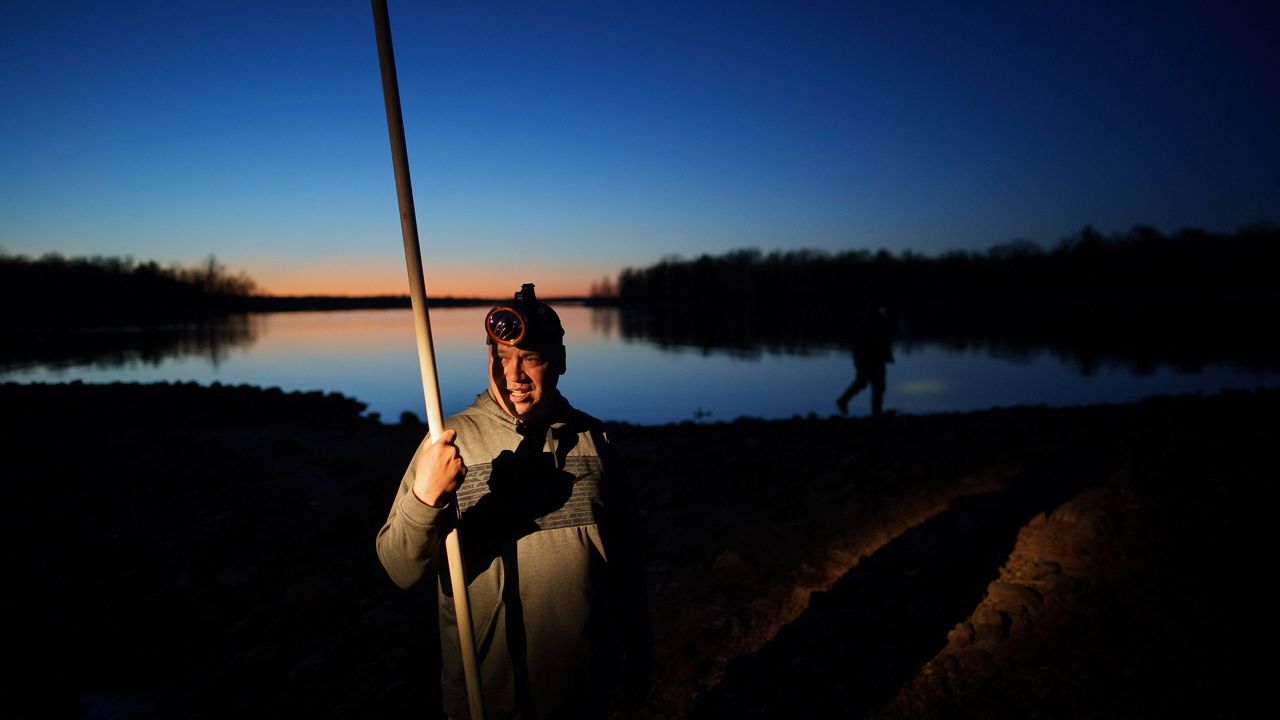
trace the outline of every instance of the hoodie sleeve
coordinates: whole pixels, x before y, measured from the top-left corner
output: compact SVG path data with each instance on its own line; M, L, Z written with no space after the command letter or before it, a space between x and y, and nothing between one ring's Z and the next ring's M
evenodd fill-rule
M401 481L387 519L376 538L377 554L384 568L394 583L402 588L410 588L426 577L433 577L445 567L444 539L455 523L455 511L451 505L435 508L419 500L412 490L418 459L429 442L429 436L419 445Z

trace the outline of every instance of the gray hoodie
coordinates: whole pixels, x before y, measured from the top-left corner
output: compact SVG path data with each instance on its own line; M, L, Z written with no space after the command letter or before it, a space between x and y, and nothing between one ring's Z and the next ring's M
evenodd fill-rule
M548 419L528 425L501 409L485 390L468 409L446 420L446 427L453 430L468 475L456 494L462 543L488 717L589 717L602 715L609 690L620 682L623 671L642 678L650 670L651 634L641 566L638 560L635 513L631 493L600 421L571 407L557 391ZM435 509L419 501L411 490L418 458L430 440L424 439L405 473L386 522L376 538L380 562L397 585L407 589L425 578L438 577L445 710L453 718L468 718L454 607L443 540L455 521L454 508Z

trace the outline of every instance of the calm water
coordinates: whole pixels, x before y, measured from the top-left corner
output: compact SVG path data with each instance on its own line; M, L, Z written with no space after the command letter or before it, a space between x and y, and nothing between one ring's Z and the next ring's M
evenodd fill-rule
M0 374L0 381L34 382L197 381L339 392L364 402L385 421L396 421L404 410L425 416L410 310L256 314L212 345L185 340L159 351L129 352L113 345L113 352L54 364L11 360ZM567 329L568 369L560 388L575 405L602 418L640 423L662 423L700 418L707 422L745 417L778 418L836 412L834 400L854 378L851 358L843 348L819 348L802 355L761 352L755 357L694 349L663 349L648 342L620 337L616 310L567 305L557 308ZM903 413L949 412L1026 404L1070 405L1137 400L1147 395L1280 386L1280 371L1239 369L1229 364L1208 365L1193 373L1158 364L1151 373L1135 374L1120 364L1101 364L1089 374L1047 351L1032 351L1014 359L996 356L983 346L958 350L927 342L895 345L896 364L889 365L885 408ZM454 413L469 404L486 385L485 349L481 324L486 308L443 308L431 312L445 413ZM869 390L851 402L852 415L869 414Z

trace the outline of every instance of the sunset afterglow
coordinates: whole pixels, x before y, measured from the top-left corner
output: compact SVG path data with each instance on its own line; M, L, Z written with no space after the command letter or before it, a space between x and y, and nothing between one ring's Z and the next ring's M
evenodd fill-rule
M606 265L522 263L519 268L498 264L469 267L456 262L444 264L426 264L424 270L427 293L433 297L506 298L526 282L533 282L543 297L581 297L588 293L590 283L605 275L616 274L616 269ZM277 261L263 260L252 274L262 292L278 295L408 295L408 281L402 257L394 263L380 258L378 262L363 264L354 260L346 264L302 262L295 266L287 266ZM430 249L424 249L424 263L431 263ZM398 242L400 238L388 238L392 242ZM401 249L393 244L392 251Z
M1107 233L1146 223L1169 233L1188 226L1226 232L1273 216L1280 205L1280 87L1270 65L1275 11L1267 6L1173 6L1154 13L1124 5L1025 3L994 10L939 4L568 3L555 5L392 2L390 7L417 215L430 294L459 296L506 295L512 285L533 280L546 295L581 295L600 277L677 255L719 254L736 248L941 252L980 249L1023 237L1049 246L1089 223ZM234 1L213 3L85 2L13 4L0 25L0 251L18 255L113 256L187 265L210 256L274 294L401 294L406 292L399 217L369 4Z

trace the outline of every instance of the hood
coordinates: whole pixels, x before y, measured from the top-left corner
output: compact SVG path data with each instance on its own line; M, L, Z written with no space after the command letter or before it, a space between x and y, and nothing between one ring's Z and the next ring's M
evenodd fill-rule
M494 400L487 388L478 394L474 403L459 415L481 415L521 434L527 434L532 430L560 427L569 422L575 410L563 395L555 388L553 397L548 398L553 404L546 418L530 423L512 416Z

